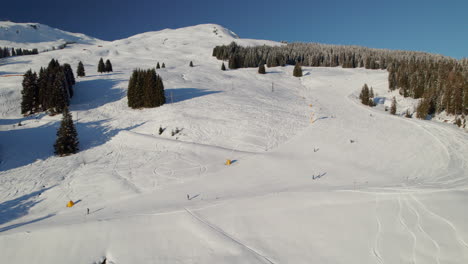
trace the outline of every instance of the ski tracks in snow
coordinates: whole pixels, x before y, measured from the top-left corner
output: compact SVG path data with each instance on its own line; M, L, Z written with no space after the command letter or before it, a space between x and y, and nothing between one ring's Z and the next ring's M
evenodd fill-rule
M220 228L211 223L197 215L188 209L184 208L186 212L192 216L195 219L212 230L221 235L230 241L235 243L236 244L237 244L251 253L259 258L262 262L272 264L276 264L271 259L249 246L230 235Z
M402 248L399 250L401 259L407 259L408 262L413 264L420 263L426 264L431 263L440 264L448 260L465 262L468 255L468 244L462 236L454 223L445 217L432 211L423 203L411 191L388 194L384 194L390 196L384 201L389 205L396 201L398 205L398 211L396 215L396 223L399 223L406 235L407 239L399 238L403 245L395 245ZM376 262L382 264L386 262L383 251L392 250L385 245L394 245L394 234L398 235L400 229L392 230L387 230L392 226L383 222L391 223L391 220L386 219L378 212L385 212L381 199L383 193L375 193L375 219L377 224L377 228L372 248L371 250ZM401 249L404 248L403 243L406 239L411 246L410 255L405 255Z
M379 249L379 242L381 238L382 232L382 226L381 221L379 217L378 211L379 205L379 199L377 194L375 197L375 216L377 224L377 231L374 242L373 249L373 254L375 257L378 263L383 264L384 262Z

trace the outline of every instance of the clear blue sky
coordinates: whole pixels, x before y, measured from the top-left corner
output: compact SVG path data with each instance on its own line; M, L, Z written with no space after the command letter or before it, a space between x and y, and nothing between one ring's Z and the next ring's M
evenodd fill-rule
M142 32L187 26L204 23L215 23L231 29L241 37L262 39L360 45L368 47L425 51L451 56L457 58L468 57L468 0L350 0L298 1L276 0L238 0L234 1L214 0L145 0L135 0L131 1L121 0L88 0L66 1L49 0L19 1L5 0L0 11L0 20L8 19L15 22L37 22L68 31L82 33L106 40L113 40L127 37Z

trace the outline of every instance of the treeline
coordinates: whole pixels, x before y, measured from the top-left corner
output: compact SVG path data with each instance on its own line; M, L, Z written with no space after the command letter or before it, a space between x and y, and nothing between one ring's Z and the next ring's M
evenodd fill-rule
M418 118L425 118L428 114L433 115L444 111L448 114L455 115L464 115L468 114L468 64L451 59L438 60L432 57L415 57L404 61L395 61L390 64L388 68L389 74L389 88L392 90L399 89L400 94L405 97L422 98L416 110Z
M389 73L389 85L391 90L398 89L402 95L417 98L423 98L418 109L418 117L424 118L429 114L434 114L445 110L450 114L468 114L468 59L457 60L452 58L439 55L421 52L375 49L356 46L346 46L311 43L294 43L278 46L270 46L242 47L233 42L229 45L217 46L213 49L213 56L221 60L228 60L228 66L232 69L251 67L258 67L264 63L271 67L299 64L303 66L322 67L330 67L341 66L345 68L387 69Z
M73 86L75 83L74 75L70 65L66 64L60 65L58 61L52 58L47 68L41 68L38 74L30 69L25 73L22 84L23 88L22 93L21 112L23 115L27 115L45 111L47 111L52 114L62 113L67 106L69 105L70 99L73 95Z
M38 49L35 49L37 48L31 50L18 48L17 49L4 47L5 48L0 48L0 58L3 58L13 56L32 55L39 54Z
M164 87L161 76L157 75L154 68L147 70L142 70L138 69L134 70L129 82L127 95L128 101L128 106L132 108L148 108L157 107L163 105L166 101L164 91Z

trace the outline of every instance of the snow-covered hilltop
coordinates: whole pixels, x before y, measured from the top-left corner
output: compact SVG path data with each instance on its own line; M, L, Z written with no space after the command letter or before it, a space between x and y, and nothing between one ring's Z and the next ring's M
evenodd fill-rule
M388 94L388 72L384 70L346 69L339 67L303 67L303 78L292 77L293 66L267 68L265 76L253 68L221 71L221 61L212 56L213 47L234 41L240 45L283 45L273 41L243 39L220 25L207 24L184 28L149 32L110 42L79 42L61 50L54 50L36 55L4 58L0 64L0 263L104 263L184 263L468 263L468 211L463 209L468 201L468 134L453 125L391 115L381 107L371 108L361 104L357 95L366 82L379 97L400 96L395 92ZM74 71L81 60L87 76L77 79L70 107L78 133L80 152L66 157L54 156L53 147L61 117L42 114L24 117L20 113L22 74L29 69L37 71L52 59L70 64ZM166 67L156 70L164 81L166 101L161 107L135 110L128 107L126 93L132 70L154 68L158 62ZM101 74L96 71L100 57L112 60L113 72ZM69 200L76 202L72 208L65 207ZM225 165L227 159L232 161L230 166Z
M81 33L73 33L54 28L38 23L16 23L8 21L0 21L0 47L4 47L25 48L29 49L36 48L40 50L56 48L66 43L95 44L93 43L101 42L99 39L93 38Z

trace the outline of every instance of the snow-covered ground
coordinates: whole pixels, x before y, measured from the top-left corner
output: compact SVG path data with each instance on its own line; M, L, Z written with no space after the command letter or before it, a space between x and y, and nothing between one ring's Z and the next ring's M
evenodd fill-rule
M22 73L31 68L36 71L54 58L75 68L79 60L83 61L87 76L78 80L70 107L78 129L81 152L65 158L53 157L53 145L60 118L42 114L25 118L20 115L21 77L0 77L0 250L0 263L101 263L105 257L108 263L446 263L468 263L468 212L464 209L468 199L468 134L452 125L393 116L381 110L361 105L356 97L365 82L382 96L388 90L387 71L377 70L330 68L303 68L304 78L292 77L292 66L268 68L266 76L257 74L257 68L220 71L221 62L211 56L213 46L235 41L242 45L280 44L269 41L239 39L235 34L217 25L208 24L174 30L146 33L101 45L75 44L65 49L32 56L12 57L1 61L0 75ZM167 67L157 71L164 80L168 104L154 109L134 110L127 108L126 89L132 69L154 67L158 61ZM114 72L105 75L96 73L99 57L112 60ZM70 199L77 203L72 209L64 207ZM170 136L177 127L182 130L178 135ZM232 166L223 165L227 159L233 160ZM162 135L158 134L159 126L166 129ZM196 67L188 67L191 60Z
M51 50L60 46L68 42L69 44L71 42L85 44L100 44L105 42L98 39L79 33L72 33L54 28L38 23L16 23L8 21L0 21L0 47L18 48L27 49L32 49L36 48L40 52L44 50Z

